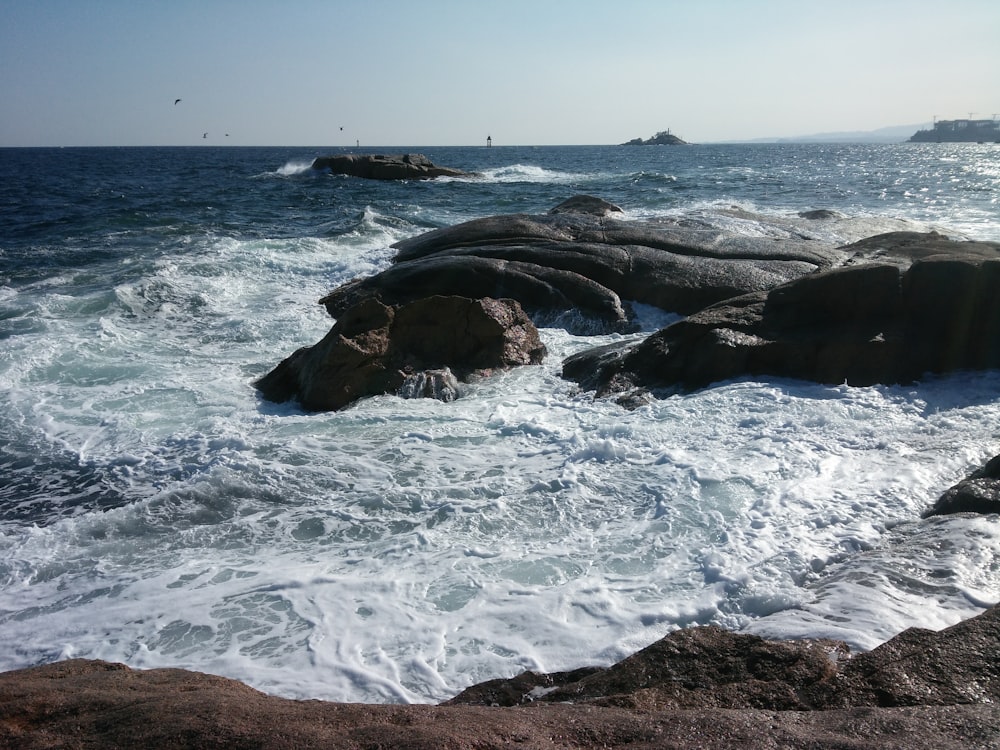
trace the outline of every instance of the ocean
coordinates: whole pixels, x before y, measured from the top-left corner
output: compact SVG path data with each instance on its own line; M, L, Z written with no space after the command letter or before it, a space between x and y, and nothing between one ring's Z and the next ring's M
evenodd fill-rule
M580 392L559 376L563 357L623 335L586 337L543 327L547 360L478 382L454 403L378 396L336 413L305 413L295 405L262 402L251 384L298 347L317 342L334 323L316 301L339 284L388 266L395 241L474 218L516 212L539 213L580 192L621 205L627 219L690 217L738 232L782 237L784 219L824 207L861 220L869 232L928 228L975 239L1000 241L1000 147L991 144L771 145L535 147L368 149L385 153L422 152L437 164L479 173L468 178L387 184L312 172L311 160L336 148L0 148L0 671L79 656L122 662L137 668L180 667L236 678L273 695L355 702L438 702L483 679L612 663L678 628L706 623L770 637L834 637L868 650L910 626L942 628L1000 601L1000 527L995 516L918 518L941 492L1000 451L1000 372L960 373L912 384L856 388L771 378L732 381L628 411ZM678 316L647 306L639 314L645 336Z

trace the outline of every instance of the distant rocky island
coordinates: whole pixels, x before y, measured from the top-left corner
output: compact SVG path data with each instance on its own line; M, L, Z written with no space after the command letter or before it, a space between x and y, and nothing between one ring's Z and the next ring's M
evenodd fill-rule
M688 143L675 135L671 134L669 129L657 133L649 139L644 140L640 138L636 138L620 145L635 146L658 145L688 145Z
M921 129L909 138L907 142L959 142L1000 143L1000 122L995 115L993 119L977 119L940 120L933 123L932 129Z

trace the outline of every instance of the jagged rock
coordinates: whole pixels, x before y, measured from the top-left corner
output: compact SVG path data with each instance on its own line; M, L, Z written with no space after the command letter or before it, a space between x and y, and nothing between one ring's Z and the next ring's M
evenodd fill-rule
M437 166L421 154L383 155L379 154L359 155L335 155L316 158L311 167L316 170L327 170L334 174L340 174L368 179L387 180L428 179L445 176L450 177L463 177L469 174L457 169Z
M471 688L444 705L360 705L273 698L230 679L178 669L133 670L121 664L74 659L0 674L0 747L22 750L87 747L292 750L389 747L433 750L556 747L654 749L809 748L816 750L951 750L996 747L1000 729L1000 660L1000 611L996 608L941 632L911 629L870 652L848 658L845 645L833 641L775 642L709 627L678 631L608 669L582 669L555 675L524 675ZM510 708L492 707L498 697Z
M964 512L983 514L1000 513L1000 456L996 456L965 479L945 491L935 504L922 514L922 518Z
M378 274L343 285L320 300L334 318L367 297L374 297L388 304L399 304L430 294L456 294L513 297L537 320L546 321L568 313L587 319L576 329L565 319L563 325L582 332L619 331L631 329L630 308L623 300L645 303L673 312L691 313L712 303L752 291L768 289L805 274L843 262L846 254L829 245L806 239L744 236L702 226L682 226L660 222L623 221L602 215L610 204L590 196L575 196L545 215L492 216L433 231L396 243L395 265Z
M858 385L913 382L926 374L1000 367L1000 272L1000 243L960 243L938 236L895 235L871 239L845 248L859 264L809 275L767 291L746 294L708 307L656 333L640 343L584 352L565 361L563 375L602 395L645 389L691 390L732 378L762 375L805 379L815 382Z
M266 399L279 402L295 398L308 410L338 410L363 397L394 393L406 397L430 396L448 401L458 396L458 381L514 366L540 363L546 352L535 327L514 300L478 299L451 296L424 298L395 308L371 298L346 311L320 343L298 350L254 384Z
M768 641L756 636L733 633L710 625L679 630L608 668L545 675L528 672L509 680L496 680L471 687L449 701L448 705L470 704L512 706L536 701L581 703L649 710L706 708L788 710L814 709L807 692L818 683L834 681L838 673L838 662L849 657L847 645L838 641Z
M1000 605L940 632L914 628L904 632L869 652L852 655L844 642L828 640L774 641L709 626L678 630L607 669L586 669L548 675L526 672L509 680L495 680L473 686L448 701L448 705L517 705L542 702L626 707L646 711L672 709L759 709L775 711L829 710L859 707L940 706L998 702L1000 698L1000 662L994 655L1000 644Z

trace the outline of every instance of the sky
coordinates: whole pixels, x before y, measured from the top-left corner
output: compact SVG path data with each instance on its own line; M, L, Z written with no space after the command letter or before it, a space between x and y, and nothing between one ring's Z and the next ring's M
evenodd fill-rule
M1000 2L993 0L363 0L0 0L0 146L266 145L279 146L422 146L483 144L489 134L494 145L614 144L668 130L690 142L719 142L868 130L947 119L1000 117Z

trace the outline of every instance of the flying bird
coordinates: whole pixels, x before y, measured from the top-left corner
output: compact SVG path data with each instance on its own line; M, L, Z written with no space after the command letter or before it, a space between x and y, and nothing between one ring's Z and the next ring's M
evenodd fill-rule
M175 105L181 101L183 100L181 98L177 98L176 100L175 98L174 105Z
M203 135L203 139L206 139L208 134L206 131Z

